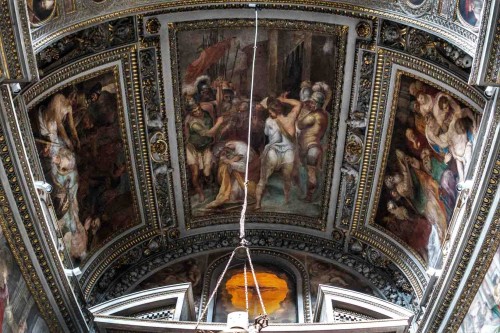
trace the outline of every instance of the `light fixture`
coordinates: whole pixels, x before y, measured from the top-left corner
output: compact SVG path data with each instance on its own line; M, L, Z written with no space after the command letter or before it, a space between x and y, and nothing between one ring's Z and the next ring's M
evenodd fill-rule
M226 329L218 332L220 333L248 333L249 331L248 330L249 316L248 312L240 311L236 311L238 312L233 312L228 314L227 319L227 325Z

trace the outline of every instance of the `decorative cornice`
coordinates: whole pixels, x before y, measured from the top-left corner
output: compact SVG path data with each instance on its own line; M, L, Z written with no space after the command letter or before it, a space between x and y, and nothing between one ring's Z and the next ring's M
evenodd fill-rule
M493 40L490 48L491 52L489 52L488 57L486 68L486 76L484 82L485 85L500 85L500 61L499 63L500 55L500 10L498 15L499 15L495 24L494 23L492 28L493 34ZM478 58L480 58L479 54L478 52Z
M30 28L27 13L26 3L21 0L0 0L0 17L3 17L0 21L0 82L4 80L8 82L26 82L32 80L38 79L38 72L35 61L35 57L32 45Z
M159 251L155 254L147 256L141 254L149 246L146 242L131 250L122 254L116 262L107 266L107 271L85 287L85 293L90 302L94 304L106 299L120 296L128 292L130 288L154 270L193 256L214 251L230 250L239 244L238 232L235 230L210 233L183 238L174 243L170 243L163 251ZM413 307L414 297L409 282L397 268L391 264L375 259L370 249L366 249L366 260L361 258L357 255L344 253L341 244L321 238L304 234L282 231L256 230L249 230L246 237L251 243L251 249L278 249L305 252L334 262L349 271L353 270L370 281L374 286L378 288L386 298L396 303L409 308ZM135 258L131 262L127 258ZM375 263L381 264L379 268Z
M490 67L489 61L484 59L483 55L490 47L496 55L489 53L487 54L486 59L490 58L493 62L498 59L498 49L500 42L500 34L499 30L500 24L500 17L495 18L493 15L493 21L490 21L490 16L496 12L496 16L500 15L498 8L500 4L500 0L483 0L482 19L476 46L475 55L469 80L469 84L479 84L486 83L481 80L482 73L479 72L482 63L486 62ZM489 25L491 25L491 32L493 35L494 40L491 41L492 45L489 47L487 37ZM497 76L496 80L500 85L499 79ZM496 24L496 30L494 27Z
M459 227L460 229L455 237L455 243L451 246L452 250L443 266L443 272L449 272L453 265L455 269L449 281L446 274L442 275L434 288L434 292L428 304L429 309L433 308L437 310L425 312L421 322L429 324L427 332L438 332L452 301L455 297L459 286L462 282L467 277L466 284L449 320L446 324L446 332L455 332L465 316L481 283L493 255L500 244L500 220L498 207L493 207L493 198L498 189L500 178L500 151L497 146L497 152L492 154L490 171L485 170L487 162L490 161L488 154L495 143L495 133L500 123L500 103L497 99L497 105L492 114L493 119L486 137L483 157L480 161L476 174L476 178L467 203L478 202L479 206L474 216L466 215ZM482 244L478 246L478 242L488 216L492 209L496 210L486 237ZM470 266L471 256L477 246L481 247L480 252L486 255L479 255L473 264L471 273L465 277L466 270ZM464 232L467 232L463 248L459 253L458 242ZM479 186L483 181L486 188L480 191ZM422 332L424 325L420 325L418 332ZM458 263L454 264L454 258L460 258ZM470 206L466 210L471 211Z
M56 69L69 64L74 61L93 54L103 52L113 48L136 42L137 40L136 24L133 17L126 17L87 28L76 32L53 42L49 45L45 45L43 49L38 52L36 56L37 64L41 76L45 76Z
M206 0L190 0L186 1L152 2L145 5L143 1L127 2L126 6L121 2L106 1L106 7L92 8L82 8L73 14L62 17L58 20L53 20L43 27L34 32L36 50L61 37L92 25L122 17L138 14L158 15L159 14L201 10L226 9L239 9L248 8L247 3L259 3L262 8L267 9L308 11L321 12L329 14L345 15L364 19L375 16L400 22L430 31L436 35L451 42L470 54L474 54L477 35L460 24L437 14L431 13L418 17L409 15L394 1L377 1L373 0L363 1L354 0L347 2L338 2L310 0L295 0L293 4L284 0L276 0L271 4L263 0L246 0L235 3L229 3L223 0L210 1ZM100 8L103 14L99 16L94 15ZM75 23L76 14L82 18Z
M69 286L66 282L66 290L60 290L49 264L52 260L48 258L43 247L44 240L38 237L34 222L42 216L32 218L20 179L29 176L18 170L14 163L17 158L12 155L13 150L8 147L18 146L20 142L10 142L10 138L0 123L0 158L16 205L15 209L19 212L20 221L15 221L13 209L9 203L5 189L0 185L0 224L4 235L10 247L18 265L29 289L42 315L52 332L58 332L63 330L61 323L57 322L57 317L47 294L42 285L42 280L35 270L35 266L40 266L44 273L44 277L55 301L70 330L76 329L69 314L62 296L65 292L71 291ZM1 99L0 104L3 115L12 119L14 112L10 91L7 86L1 86L0 91ZM27 233L31 244L25 244L21 232ZM35 258L31 256L27 248L33 248ZM37 196L34 189L32 195Z

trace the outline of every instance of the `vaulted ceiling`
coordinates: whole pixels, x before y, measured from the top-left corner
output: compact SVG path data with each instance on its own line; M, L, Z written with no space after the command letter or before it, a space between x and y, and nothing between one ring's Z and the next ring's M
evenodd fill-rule
M428 271L449 266L450 254L458 250L457 239L464 234L464 197L456 185L471 179L485 166L495 127L487 113L493 102L476 83L496 80L480 67L488 15L495 12L489 0L474 10L466 7L466 1L303 1L266 3L258 1L259 11L249 8L248 2L110 1L70 0L44 4L50 8L41 11L36 1L21 10L19 16L30 20L31 34L18 42L33 46L17 58L24 66L2 65L5 81L22 81L19 90L2 92L14 96L2 124L10 139L9 150L16 155L12 173L26 175L21 186L30 203L30 216L37 216L38 223L31 233L26 223L26 242L44 244L37 260L59 261L68 269L79 267L83 274L71 282L80 303L93 304L140 289L152 282L163 270L184 280L197 280L185 273L186 267L206 272L213 261L238 245L247 145L251 145L249 164L249 202L246 218L246 238L261 257L291 255L301 261L312 280L319 263L324 271L340 271L349 286L362 285L376 295L417 311L419 302L428 298L435 281ZM28 179L47 181L54 189L45 200L39 200ZM252 67L256 13L259 17L255 63ZM253 112L250 144L247 139L249 107ZM285 113L275 118L276 97ZM313 106L316 96L324 99ZM8 176L14 189L16 180Z

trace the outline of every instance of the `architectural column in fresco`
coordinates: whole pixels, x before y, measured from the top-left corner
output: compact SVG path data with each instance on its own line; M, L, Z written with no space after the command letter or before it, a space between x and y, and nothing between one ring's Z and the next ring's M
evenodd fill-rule
M309 80L311 79L311 67L312 45L312 33L310 32L306 32L304 33L303 50L303 58L304 56L302 71L302 81Z
M269 77L268 84L268 92L270 93L278 91L278 82L280 82L278 79L279 72L278 71L278 30L268 30L268 47L269 51L268 72Z

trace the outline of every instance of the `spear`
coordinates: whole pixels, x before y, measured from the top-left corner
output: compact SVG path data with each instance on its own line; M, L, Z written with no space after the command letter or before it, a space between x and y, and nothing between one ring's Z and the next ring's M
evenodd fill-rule
M238 41L237 45L234 59L232 68L231 77L229 81L230 82L232 82L232 77L233 79L234 72L236 61L240 47L240 42Z

